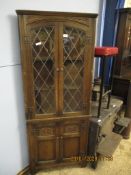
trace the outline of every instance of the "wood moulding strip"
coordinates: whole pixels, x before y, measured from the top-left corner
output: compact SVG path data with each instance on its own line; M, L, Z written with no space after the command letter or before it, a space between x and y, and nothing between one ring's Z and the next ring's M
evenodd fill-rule
M19 175L28 175L30 171L28 170L30 170L28 165L27 167L26 167L23 169L18 173L16 174Z

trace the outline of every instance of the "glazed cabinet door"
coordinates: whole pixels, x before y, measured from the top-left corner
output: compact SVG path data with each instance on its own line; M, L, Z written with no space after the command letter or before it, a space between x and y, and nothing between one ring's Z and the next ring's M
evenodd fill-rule
M39 123L29 124L28 127L28 132L30 136L29 138L30 154L31 164L32 170L35 166L39 168L42 166L42 167L50 165L58 162L59 160L59 124L56 122L41 122Z
M25 81L26 86L25 90L28 93L25 93L26 99L28 119L35 118L41 118L50 117L54 116L58 114L63 114L74 113L78 115L85 114L90 114L91 92L92 66L93 60L94 46L93 48L94 40L94 33L90 27L76 22L69 22L59 21L61 19L57 18L58 22L54 22L49 20L50 22L40 19L40 21L33 20L33 17L30 17L29 23L26 24L26 28L23 33L25 42L23 44L23 36L21 37L22 42L24 51L23 59L25 64L23 73Z
M87 151L88 129L88 120L79 120L73 121L67 120L61 124L61 128L60 145L60 155L61 161L65 161L64 162L68 161L72 161L79 157L87 156L86 155Z
M46 22L42 21L36 23L36 21L32 23L27 24L26 30L26 34L29 38L29 43L27 40L26 47L26 58L24 58L28 60L28 67L26 67L26 71L30 73L30 77L28 77L27 83L29 84L28 89L28 95L31 102L27 105L32 107L32 114L27 118L42 118L49 117L58 113L58 27L57 23L53 22Z
M66 114L73 113L80 114L84 113L89 114L90 102L91 81L92 57L92 53L91 42L92 38L91 33L89 28L84 26L77 23L62 23L60 27L60 38L62 35L62 40L60 40L60 51L61 49L60 56L61 60L60 61L60 83L61 81L60 92L61 92L60 99L61 104L60 105L61 113Z

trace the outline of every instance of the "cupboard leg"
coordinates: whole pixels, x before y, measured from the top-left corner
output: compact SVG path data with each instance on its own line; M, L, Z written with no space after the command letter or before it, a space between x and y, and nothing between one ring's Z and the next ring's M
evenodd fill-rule
M125 113L125 117L130 118L131 120L131 81L129 87L128 92L127 103ZM129 139L130 135L131 127L131 121L130 123L126 129L124 130L123 134L123 138L128 139Z

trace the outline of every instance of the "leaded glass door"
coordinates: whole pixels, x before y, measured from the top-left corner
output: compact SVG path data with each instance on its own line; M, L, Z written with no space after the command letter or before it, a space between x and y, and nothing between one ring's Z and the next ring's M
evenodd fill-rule
M86 100L86 96L90 95L86 91L87 82L85 82L86 78L86 66L88 63L88 58L87 51L88 53L87 33L86 28L82 28L82 26L78 25L71 25L65 24L60 28L63 32L62 41L63 51L62 56L63 58L61 62L61 70L63 71L61 74L61 78L63 86L62 92L61 96L63 103L61 108L63 113L80 113L84 112L87 104Z
M58 31L56 23L47 23L41 22L40 24L36 24L30 25L30 30L29 30L31 38L31 44L30 44L32 64L32 75L33 73L32 80L32 84L34 88L33 91L34 91L33 95L34 103L34 112L35 117L39 117L54 115L57 113L58 109L58 74L57 70L58 66L58 48L57 50L58 43L57 36L58 38L57 31Z

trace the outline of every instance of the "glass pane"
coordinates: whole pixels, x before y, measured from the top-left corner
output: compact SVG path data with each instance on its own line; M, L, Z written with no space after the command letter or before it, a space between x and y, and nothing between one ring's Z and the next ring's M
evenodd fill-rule
M31 30L31 34L33 42L32 43L32 59L33 59L32 63L34 75L34 82L33 80L35 91L35 99L36 113L38 114L54 113L55 111L55 100L54 73L55 68L54 67L54 26L45 25Z
M85 41L86 37L86 33L83 31L79 29L70 27L64 27L63 41L64 45L64 112L71 112L82 111L83 109L83 77L84 61Z

